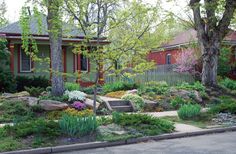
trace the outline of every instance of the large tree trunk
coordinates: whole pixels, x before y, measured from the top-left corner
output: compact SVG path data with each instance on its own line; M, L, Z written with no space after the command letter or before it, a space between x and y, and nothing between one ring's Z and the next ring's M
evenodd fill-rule
M202 83L207 86L216 86L217 84L217 68L218 64L219 48L220 48L218 44L220 43L215 43L217 44L212 45L209 47L203 47L202 49L203 57L202 55L203 61L202 78Z
M219 4L217 0L204 0L203 2L204 6L202 5L201 0L190 0L190 6L193 10L194 22L195 29L197 30L198 41L201 48L203 61L202 79L202 83L207 86L216 86L217 84L217 75L218 59L220 47L220 44L229 31L229 27L231 20L233 17L236 7L236 0L225 0L225 4L220 3ZM224 10L223 15L221 19L218 19L216 15L218 5L224 5ZM201 12L204 7L206 15L205 17L202 16L202 12Z
M62 72L63 74L62 59L62 25L59 15L59 5L55 3L57 3L57 1L48 0L48 14L47 18L49 35L50 45L51 54L52 74L52 92L51 92L53 96L59 96L63 95L64 91L64 84L63 77Z

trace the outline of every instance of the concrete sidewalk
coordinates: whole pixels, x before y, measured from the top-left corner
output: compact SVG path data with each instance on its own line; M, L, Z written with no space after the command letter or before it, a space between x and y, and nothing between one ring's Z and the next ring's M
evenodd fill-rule
M175 131L180 132L194 132L204 130L202 129L201 128L190 125L179 123L175 123ZM178 116L177 111L167 111L163 112L147 112L143 114L151 115L151 116L159 118L169 116L170 118L170 116L174 117L172 116L176 117Z
M146 112L142 114L146 114L149 115L159 118L160 117L173 116L178 116L177 111L166 111L162 112Z

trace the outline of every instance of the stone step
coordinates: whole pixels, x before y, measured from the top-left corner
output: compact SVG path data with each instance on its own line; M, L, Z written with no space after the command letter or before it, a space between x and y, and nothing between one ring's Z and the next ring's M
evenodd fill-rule
M129 105L130 107L130 102L129 101L121 100L111 100L113 101L108 101L111 107L112 106L125 106Z
M127 106L111 106L113 110L113 111L122 112L132 112L133 110L132 106L125 105Z

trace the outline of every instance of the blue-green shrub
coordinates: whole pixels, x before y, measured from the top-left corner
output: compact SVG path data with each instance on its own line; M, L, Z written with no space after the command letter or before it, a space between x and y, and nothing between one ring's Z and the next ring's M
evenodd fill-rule
M229 113L236 114L236 100L230 97L226 96L221 96L220 99L220 103L216 104L212 106L211 107L209 111L209 112L214 113L218 113L222 112L225 113Z
M236 81L234 80L228 79L230 78L226 78L224 79L220 82L220 86L221 84L222 86L227 88L231 90L236 90Z

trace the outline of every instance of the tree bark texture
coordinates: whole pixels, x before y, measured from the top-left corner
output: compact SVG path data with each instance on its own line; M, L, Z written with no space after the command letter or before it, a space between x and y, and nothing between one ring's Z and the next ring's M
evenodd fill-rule
M63 95L64 91L64 84L63 77L62 72L63 74L62 57L62 24L60 18L58 17L59 15L59 6L57 2L57 0L48 0L48 13L47 20L48 24L49 38L51 54L52 74L52 91L51 91L53 96L59 96Z

